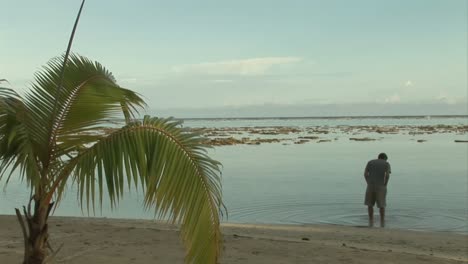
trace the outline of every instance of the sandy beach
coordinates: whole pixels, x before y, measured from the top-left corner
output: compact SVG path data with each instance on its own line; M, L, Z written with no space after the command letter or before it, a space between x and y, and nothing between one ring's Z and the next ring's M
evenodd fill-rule
M277 263L400 263L468 263L468 235L360 227L321 225L300 226L282 225L257 225L223 224L224 244L224 252L221 260L223 264L246 263L258 264ZM177 227L154 221L93 218L51 217L50 222L51 240L52 247L57 247L63 243L64 245L57 258L57 262L74 264L83 263L113 263L117 264L130 263L183 263L184 253L178 234ZM23 243L20 228L14 216L0 216L0 264L21 263L23 251Z

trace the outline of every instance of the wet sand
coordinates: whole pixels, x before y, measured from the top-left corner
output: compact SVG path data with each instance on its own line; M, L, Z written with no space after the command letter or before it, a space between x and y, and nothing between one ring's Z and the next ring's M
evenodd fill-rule
M390 229L325 225L296 226L290 225L255 225L223 224L224 250L220 263L225 264L244 263L248 264L313 263L373 263L438 263L468 263L468 235L430 232L421 232ZM111 263L119 264L128 263L184 263L184 252L177 227L154 221L94 218L50 217L51 246L55 248L63 243L64 245L57 258L57 263L77 264L82 263L92 264ZM22 263L23 245L21 230L14 216L0 216L0 264Z

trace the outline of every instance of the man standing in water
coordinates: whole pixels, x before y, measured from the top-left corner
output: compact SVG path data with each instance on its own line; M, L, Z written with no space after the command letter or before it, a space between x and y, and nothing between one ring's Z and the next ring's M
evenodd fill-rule
M367 183L367 187L365 197L365 202L364 204L368 206L369 226L372 227L374 222L373 219L373 207L376 202L380 213L380 226L383 227L385 226L385 212L386 202L387 186L391 170L390 164L387 162L388 156L384 153L380 153L377 159L372 160L367 163L364 174L365 179Z

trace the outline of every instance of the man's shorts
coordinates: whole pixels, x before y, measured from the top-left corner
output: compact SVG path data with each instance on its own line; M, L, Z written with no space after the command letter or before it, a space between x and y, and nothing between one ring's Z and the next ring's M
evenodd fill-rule
M382 185L380 185L368 184L366 191L365 197L365 201L364 203L365 205L373 207L375 203L377 203L377 207L381 208L385 208L386 206L386 198L387 190L386 186Z

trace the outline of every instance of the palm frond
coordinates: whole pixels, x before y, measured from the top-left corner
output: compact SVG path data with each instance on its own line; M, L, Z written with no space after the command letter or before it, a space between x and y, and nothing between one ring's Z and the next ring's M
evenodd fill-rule
M63 56L52 59L35 77L35 82L32 86L32 90L25 97L27 106L33 114L36 121L31 124L36 129L32 129L36 134L35 138L42 139L38 143L51 151L56 156L50 157L51 153L41 158L44 162L69 153L74 150L73 146L76 142L76 135L86 133L95 133L96 127L105 124L109 120L123 115L133 117L139 108L145 107L145 103L136 93L118 86L112 74L99 63L75 54L71 54L65 67L65 71L61 86L57 94L57 86L60 81L60 76L62 69ZM81 144L87 144L96 141L96 137L83 137ZM68 142L70 137L75 140ZM53 149L59 145L59 149Z
M29 118L29 114L28 110L24 104L22 99L14 90L5 88L0 88L0 181L7 171L10 170L6 182L7 184L13 172L19 168L21 177L26 178L28 185L33 188L38 186L40 178L36 156L33 142L30 139L26 124Z
M131 123L102 139L90 148L71 160L65 171L74 171L74 181L78 187L82 203L89 209L90 203L94 204L99 199L102 207L103 186L107 186L107 192L113 205L121 198L125 186L142 186L145 194L145 208L155 207L160 217L168 216L174 222L181 223L181 230L182 236L188 249L187 260L191 263L216 263L220 253L221 242L220 223L219 217L223 206L221 199L220 163L209 158L206 153L206 148L202 144L203 138L185 131L180 126L180 122L170 119L151 118L146 116L142 122Z

